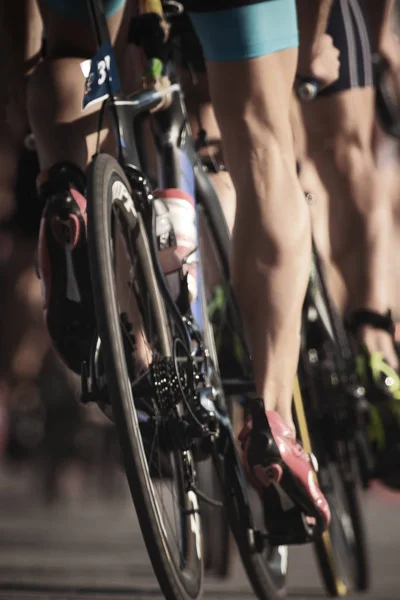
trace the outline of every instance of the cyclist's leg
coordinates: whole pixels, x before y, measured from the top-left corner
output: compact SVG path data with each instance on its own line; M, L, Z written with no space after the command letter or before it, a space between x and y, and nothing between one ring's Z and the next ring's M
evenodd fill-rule
M83 113L82 108L84 81L80 63L94 56L97 50L85 0L72 0L68 2L57 0L41 0L39 4L46 33L46 57L38 65L30 79L28 93L28 109L37 147L41 171L39 178L39 196L45 206L39 236L38 268L43 286L43 305L47 324L54 346L68 367L79 374L83 360L87 359L94 335L95 321L86 242L86 210L84 169L96 149L99 102ZM107 0L104 4L111 40L115 48L117 60L122 58L129 20L123 21L125 0Z
M390 196L382 185L378 169L372 153L372 135L374 123L374 95L368 41L362 15L355 0L351 2L337 2L330 23L331 33L342 51L342 72L338 82L311 106L303 106L309 138L309 150L329 195L330 225L332 257L342 272L347 288L347 308L351 311L367 308L376 313L385 313L390 305L389 258L392 222ZM398 374L387 363L397 364L392 336L383 328L389 325L375 315L359 313L361 326L353 327L361 343L357 361L357 369L367 390L367 396L371 402L370 440L375 451L376 475L385 480L398 470L399 409L400 385ZM364 51L358 56L354 55L355 49Z
M318 489L315 497L310 487L310 466L301 454L289 467L284 457L295 456L291 407L293 381L297 368L300 338L301 310L310 268L310 215L297 177L290 117L291 97L297 62L297 26L294 0L274 0L241 6L224 10L215 10L215 4L199 2L194 10L205 11L192 13L193 21L203 47L211 96L222 138L226 162L236 190L237 202L232 239L231 275L234 288L243 316L250 341L257 392L264 400L249 406L253 417L244 427L239 437L243 444L245 463L260 487L279 479L278 471L270 472L267 467L278 460L269 453L279 435L279 448L275 446L277 454L301 484L303 490L326 525L329 521L329 507ZM262 414L266 409L270 431L266 427Z
M72 162L83 170L95 150L97 132L99 103L82 112L83 89L85 81L81 68L81 62L96 55L96 45L85 2L81 0L74 0L70 3L60 2L56 0L41 0L39 3L46 33L47 50L46 57L37 67L29 82L28 99L29 116L36 140L39 156L41 169L45 170L59 162ZM109 12L108 24L111 40L115 44L120 33L119 47L115 51L123 48L122 26L124 13L124 0L115 0L104 3Z
M385 73L383 77L385 86L399 123L400 120L400 4L391 0L383 0L384 6L375 7L373 2L365 5L367 22L371 33L373 50L378 52L386 63ZM379 116L377 114L374 141L374 152L380 174L382 190L389 194L392 200L392 207L394 231L391 241L390 265L391 273L393 308L393 317L395 321L400 322L400 305L397 291L400 281L400 267L398 247L399 235L399 206L400 172L399 166L400 156L400 141L382 130Z
M194 22L202 42L213 104L222 135L225 159L237 192L237 210L233 233L232 281L245 320L253 353L257 393L263 396L267 410L277 410L288 424L291 424L292 382L297 368L299 350L300 315L310 264L310 216L296 174L292 135L289 118L291 92L297 63L296 31L289 43L283 43L276 53L267 46L252 58L251 54L243 55L211 36L215 14L223 18L242 19L234 10L214 13L208 23L209 13L195 13ZM249 7L254 10L268 10L281 2L264 2ZM260 14L265 29L268 27L268 13L264 17ZM232 31L234 23L226 31Z
M347 287L349 311L365 308L384 314L390 307L388 262L390 222L390 201L380 185L379 174L372 152L372 136L374 120L374 91L372 85L371 58L367 34L361 11L356 2L349 3L336 1L331 12L329 32L341 50L341 76L338 82L324 91L319 99L310 105L303 105L303 111L308 135L309 151L330 197L330 234L332 257L340 269ZM393 366L397 366L392 340L388 333L368 326L359 329L360 339L372 350L382 351Z

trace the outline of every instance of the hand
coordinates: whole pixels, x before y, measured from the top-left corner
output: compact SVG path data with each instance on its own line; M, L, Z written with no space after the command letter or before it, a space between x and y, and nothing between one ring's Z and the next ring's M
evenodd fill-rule
M299 75L317 80L320 84L320 88L324 88L333 83L338 79L339 75L340 63L339 56L340 52L333 44L333 40L331 36L327 34L323 34L314 45L311 51L311 55L307 65L302 66L307 72L300 71Z

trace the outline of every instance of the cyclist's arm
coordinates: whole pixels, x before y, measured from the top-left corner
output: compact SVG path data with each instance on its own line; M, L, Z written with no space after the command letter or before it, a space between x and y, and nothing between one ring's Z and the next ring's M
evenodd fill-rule
M299 31L299 37L300 43L299 48L298 69L298 73L305 76L310 73L310 68L316 49L320 42L322 36L326 30L329 15L333 0L296 0Z

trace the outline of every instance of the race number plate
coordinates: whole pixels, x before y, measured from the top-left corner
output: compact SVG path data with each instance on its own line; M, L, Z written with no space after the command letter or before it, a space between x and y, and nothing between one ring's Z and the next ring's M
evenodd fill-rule
M113 49L109 41L102 45L94 58L84 61L81 65L82 71L86 79L84 89L83 106L83 110L94 103L99 102L105 99L109 96L109 86L106 84L108 79L112 93L117 93L120 89L120 83Z

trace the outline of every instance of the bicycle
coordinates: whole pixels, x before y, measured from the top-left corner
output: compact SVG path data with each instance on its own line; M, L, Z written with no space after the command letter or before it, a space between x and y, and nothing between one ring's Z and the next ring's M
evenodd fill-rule
M226 515L250 581L257 596L264 600L284 597L286 566L271 534L267 535L262 522L256 524L256 515L248 495L246 480L236 446L224 396L229 393L231 382L221 380L213 330L208 319L203 278L202 251L198 252L199 295L194 305L189 303L186 289L174 303L161 268L155 236L154 197L150 183L139 167L147 162L140 135L143 114L148 114L168 97L170 102L167 108L151 113L151 120L159 154L160 186L187 189L188 184L196 199L198 217L206 222L225 273L228 269L229 234L216 195L197 156L188 126L181 88L170 72L171 84L164 90L147 89L125 99L115 91L116 71L101 2L87 0L99 49L98 60L91 63L95 69L101 60L108 97L104 102L100 119L108 107L114 123L118 148L118 159L97 152L87 172L88 218L88 246L98 332L94 340L90 359L82 364L82 402L96 401L110 409L117 429L132 497L147 550L162 591L167 599L197 598L201 594L203 573L202 536L199 499L215 505L216 501L201 492L197 484L195 462L211 456L220 481ZM313 541L321 535L320 522L307 526L299 509L293 522L293 540L299 542ZM246 346L237 309L230 293L231 320L235 323L235 332ZM156 487L173 493L169 503L158 499ZM233 382L235 393L248 386L248 381ZM179 540L171 532L173 521L178 531ZM139 355L143 363L137 368Z

